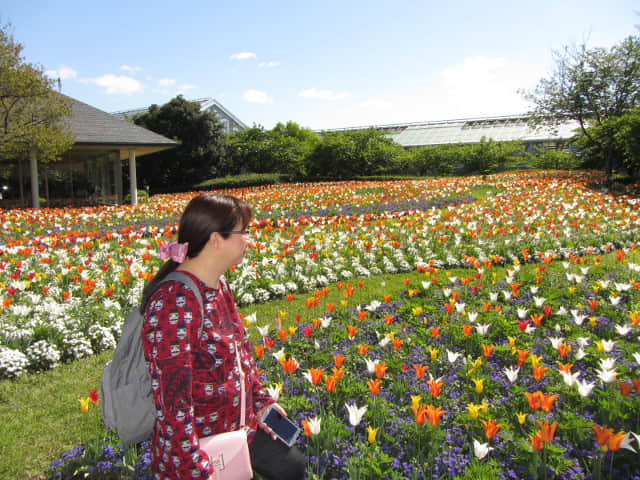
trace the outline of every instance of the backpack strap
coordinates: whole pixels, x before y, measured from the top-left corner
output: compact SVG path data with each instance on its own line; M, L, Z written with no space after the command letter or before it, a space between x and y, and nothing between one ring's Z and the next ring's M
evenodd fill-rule
M183 284L190 289L197 299L200 305L201 313L202 318L198 334L198 339L201 337L203 328L205 314L202 296L198 287L195 283L192 278L185 273L178 271L173 271L166 276L160 283L161 284L168 281L177 281Z

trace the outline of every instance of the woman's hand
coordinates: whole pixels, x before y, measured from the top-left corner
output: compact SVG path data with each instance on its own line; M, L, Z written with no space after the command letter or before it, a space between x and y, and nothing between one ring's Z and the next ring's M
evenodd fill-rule
M288 416L286 412L278 403L274 403L261 408L257 413L258 419L260 428L261 428L275 440L279 439L278 438L271 428L266 424L261 421L267 409L272 406L278 413L284 417Z

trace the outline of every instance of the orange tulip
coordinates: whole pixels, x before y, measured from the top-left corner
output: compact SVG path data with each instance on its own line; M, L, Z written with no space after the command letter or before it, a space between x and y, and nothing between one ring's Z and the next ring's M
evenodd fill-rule
M438 379L434 380L432 379L427 381L428 387L429 385L430 394L435 397L439 397L441 389L443 385L442 381Z
M335 307L335 303L327 303L326 305L328 310L330 313L334 311Z
M350 339L353 339L355 337L357 329L357 326L355 326L347 325L348 335Z
M591 299L593 300L588 300L588 303L591 309L594 311L597 309L599 303L597 299Z
M332 367L331 370L336 380L336 382L341 380L345 371L343 368Z
M337 382L335 377L324 376L326 390L331 393L335 391L336 385Z
M628 396L631 392L633 388L633 384L629 382L626 382L618 381L619 386L621 395L624 397Z
M549 368L542 365L534 367L533 368L533 374L535 379L538 380L542 379L545 373Z
M516 353L517 351L519 365L523 364L526 360L529 353L529 350L526 350L516 349Z
M537 391L533 393L525 392L525 394L528 400L530 408L534 410L538 410L541 406L541 392Z
M550 425L549 424L548 420L543 424L539 421L536 420L541 429L541 434L542 440L546 443L550 443L554 438L558 423L556 422Z
M400 350L404 341L404 340L396 338L393 339L393 344L394 348L396 351Z
M412 364L416 374L416 378L420 379L423 378L426 372L429 368L429 366L424 366L420 364Z
M265 347L261 345L254 345L254 349L256 358L262 358L264 355Z
M592 427L595 432L596 436L596 440L599 445L604 452L608 449L608 443L609 439L614 433L613 429L607 428L607 424L601 427L597 424L594 424Z
M340 354L336 354L333 358L334 358L334 363L336 367L341 367L343 364L346 358L344 355Z
M297 370L298 366L298 365L297 361L293 358L292 357L287 359L285 358L281 358L280 362L283 367L285 373L293 373Z
M418 406L412 406L411 408L414 413L414 417L416 422L419 425L424 425L426 421L426 406L422 405Z
M487 439L491 439L495 437L495 436L502 426L502 424L496 424L495 420L491 419L487 420L489 421L481 420L481 421L484 426Z
M439 424L440 417L447 412L440 407L436 408L432 405L427 405L426 408L426 414L429 420L430 424L434 426Z
M538 451L542 450L543 446L542 439L542 434L540 431L536 431L535 436L529 436L531 443L533 448Z
M483 349L483 356L488 358L492 353L494 349L494 346L489 344L484 344L482 345Z
M431 335L433 338L437 338L440 334L442 327L432 327L434 326L430 327Z
M540 394L541 407L545 412L549 412L551 410L556 399L559 398L559 395L554 395L550 394L548 395Z
M314 369L315 368L311 368L308 370L311 378L311 383L314 385L319 385L322 380L323 375L324 371L322 368Z
M558 362L559 370L567 373L571 373L571 368L575 365L570 363L565 364L561 362Z
M375 379L377 380L371 380L367 381L367 385L373 395L379 395L380 391L381 384L381 380Z
M626 436L625 432L621 431L616 434L613 433L609 436L607 444L609 449L615 452L619 450L621 446L622 441Z
M359 353L362 355L366 355L370 347L368 345L360 344L358 346Z
M358 317L360 321L363 321L366 317L368 313L366 310L360 310L358 313Z
M535 326L539 327L544 317L542 314L534 314L530 315L530 319L531 319Z
M383 379L388 368L388 366L383 362L379 362L375 364L375 374L378 379Z
M469 337L474 327L473 325L462 325L463 331L465 337Z
M395 317L393 316L395 315L384 315L384 320L386 325L390 325L392 324Z

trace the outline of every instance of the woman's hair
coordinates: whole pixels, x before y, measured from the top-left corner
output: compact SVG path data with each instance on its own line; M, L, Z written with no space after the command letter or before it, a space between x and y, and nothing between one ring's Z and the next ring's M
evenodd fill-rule
M241 229L246 229L252 217L251 207L244 201L232 196L207 192L193 198L186 207L180 220L178 231L178 243L188 242L187 257L194 258L201 252L213 232L219 232L222 237L226 239L237 225L241 225ZM179 263L169 259L160 269L144 289L140 311L144 311L151 296L161 281L178 267Z

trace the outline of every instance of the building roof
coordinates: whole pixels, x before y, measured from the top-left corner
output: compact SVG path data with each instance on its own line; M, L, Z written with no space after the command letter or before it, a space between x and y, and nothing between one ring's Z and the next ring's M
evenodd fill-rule
M197 99L192 101L199 102L201 106L201 110L209 110L213 107L216 111L217 110L221 112L236 123L241 129L247 129L248 127L240 120L214 98L205 98L201 99Z
M95 145L102 144L130 146L157 146L170 148L178 145L175 141L115 116L67 96L71 102L72 114L70 121L70 126L75 138L76 145L88 144Z
M246 125L214 98L210 97L190 100L187 101L198 103L200 106L200 111L207 111L212 112L231 121L240 129L244 129L248 128ZM148 107L133 109L114 112L111 114L119 118L132 118L138 115L148 113ZM227 129L231 131L235 129Z
M457 144L478 143L483 138L498 141L522 141L530 143L566 141L573 137L580 124L571 120L561 122L554 128L544 127L534 128L529 125L529 117L525 115L476 118L373 126L379 130L384 131L386 135L404 147L410 147L445 144Z

